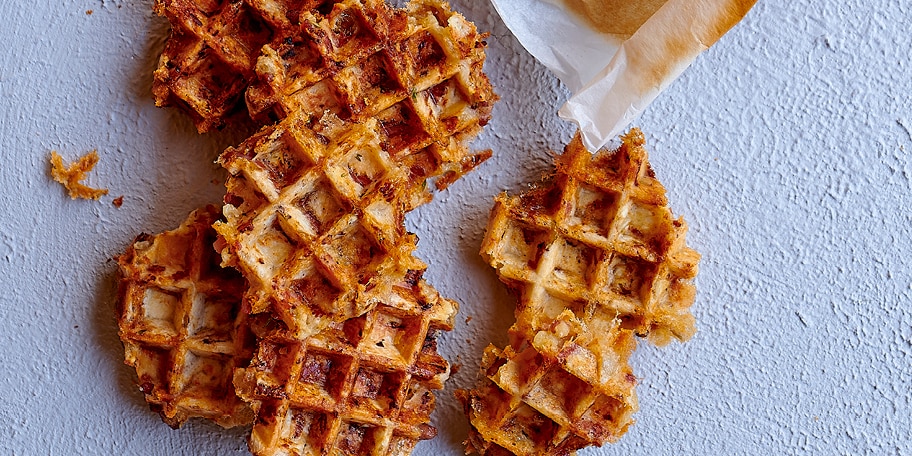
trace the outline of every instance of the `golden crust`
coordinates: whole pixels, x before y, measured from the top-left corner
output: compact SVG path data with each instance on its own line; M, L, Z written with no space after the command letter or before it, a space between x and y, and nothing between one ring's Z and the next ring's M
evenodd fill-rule
M219 216L215 206L195 211L178 229L152 236L142 235L118 258L122 274L116 310L120 336L125 348L125 363L136 369L139 387L153 411L158 412L166 423L175 428L194 416L211 419L225 427L254 423L249 443L253 454L264 455L290 451L326 453L346 451L352 454L408 454L418 441L436 436L436 429L428 423L435 405L434 390L441 389L449 374L449 363L437 353L437 335L452 329L458 304L440 296L422 277L425 266L416 260L408 264L418 269L397 269L357 292L346 294L346 307L362 309L347 319L332 321L312 334L290 329L272 310L249 318L242 300L247 284L234 269L220 267L212 245L216 236L211 226Z
M172 31L154 75L153 92L158 106L175 105L189 113L201 133L220 127L233 115L246 110L261 125L280 119L304 106L319 117L326 109L343 117L364 115L391 100L405 98L456 76L475 94L490 92L489 83L480 70L484 57L484 35L478 34L474 26L439 0L414 0L404 8L394 8L379 0L246 0L242 2L223 2L217 6L194 0L157 0L155 9L172 23ZM496 98L492 94L484 103L491 104Z
M140 235L118 259L121 275L116 312L120 335L125 351L125 364L136 369L139 387L153 411L157 411L166 423L176 428L192 417L209 418L226 428L252 422L252 410L235 395L232 380L234 368L246 366L252 355L253 345L241 299L246 283L234 270L220 268L212 244L216 237L210 225L219 217L217 208L209 206L193 212L179 228L152 236Z
M330 322L361 314L364 309L345 307L341 303L354 303L346 295L374 286L375 279L397 269L418 269L411 255L412 242L403 225L404 214L431 199L431 186L441 189L485 160L491 152L472 153L467 145L488 121L496 96L482 70L484 42L473 26L443 3L431 0L414 1L404 10L393 10L381 2L350 0L337 3L325 14L302 13L303 30L274 54L266 46L259 66L272 68L257 92L276 94L257 104L283 120L224 153L219 161L230 173L225 208L226 221L215 226L224 241L223 263L237 267L251 283L249 297L254 313L272 307L291 328L312 333ZM333 72L313 71L312 59L303 59L304 54L340 62Z
M657 181L647 159L642 132L635 129L625 136L619 151L590 154L577 135L557 161L557 173L549 180L515 197L498 195L480 253L518 297L515 323L510 330L511 344L502 351L489 346L482 361L483 383L476 389L458 393L472 425L466 451L489 455L566 455L583 448L616 441L633 422L632 414L638 409L635 391L636 379L628 363L636 334L662 346L672 339L687 340L695 330L690 308L694 298L693 281L700 255L685 245L686 223L672 217L662 185Z
M687 226L682 218L673 219L663 188L649 165L642 133L635 129L625 136L619 150L591 155L577 136L558 159L556 175L550 181L514 197L499 195L496 200L480 254L497 270L502 281L520 292L524 300L517 311L518 324L531 324L532 330L548 323L548 315L575 302L585 302L589 311L609 312L621 319L626 327L662 346L673 339L685 341L696 331L690 310L695 294L692 279L696 276L699 254L684 244Z
M223 220L215 223L223 266L237 268L249 283L241 292L258 342L250 364L234 372L235 391L255 410L256 418L248 444L254 454L409 454L417 441L435 436L429 416L434 407L433 390L441 388L450 366L436 351L436 334L452 328L457 303L443 298L421 278L426 266L412 254L418 239L404 228L404 213L430 200L432 188L441 190L490 156L490 151L472 153L467 145L489 120L496 95L483 71L485 36L440 0L414 0L404 8L392 8L381 0L267 1L222 2L214 6L192 0L157 0L156 11L168 17L174 27L154 79L157 103L186 106L202 132L222 125L235 109L243 92L249 112L258 123L273 123L218 159L229 172ZM245 34L239 23L256 23L258 34Z

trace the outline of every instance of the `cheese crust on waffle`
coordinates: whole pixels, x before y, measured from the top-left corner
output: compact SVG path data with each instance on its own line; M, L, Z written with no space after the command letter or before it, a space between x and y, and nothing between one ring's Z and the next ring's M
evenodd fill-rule
M157 411L166 423L176 428L192 417L209 418L225 428L252 422L253 412L235 393L232 381L234 368L248 366L254 348L241 298L247 283L235 270L221 268L213 244L216 236L210 225L220 216L217 208L209 206L193 212L179 228L152 236L142 234L117 259L122 274L116 309L120 337L125 348L125 363L136 369L139 387L153 411Z
M176 105L188 113L201 133L223 126L226 120L243 106L243 94L255 76L254 69L262 47L276 37L293 33L302 11L313 9L326 12L339 0L232 0L216 1L194 0L155 0L153 10L158 14L167 18L171 26L171 32L160 57L158 67L154 73L152 90L157 106Z
M462 87L473 87L468 93L477 95L490 90L487 79L480 70L484 60L484 35L478 33L473 25L440 0L414 0L402 8L394 8L379 0L232 0L211 4L197 0L156 0L155 10L170 19L172 31L154 76L153 90L158 106L177 105L189 113L201 133L222 126L233 113L244 110L244 98L250 114L261 126L303 108L318 116L326 109L343 118L373 116L395 103L451 79L459 79Z
M557 173L548 181L517 196L498 195L480 253L495 268L501 280L517 295L516 321L510 330L510 346L501 351L489 346L482 361L483 384L474 390L458 392L472 426L466 450L480 454L565 455L586 447L617 441L633 422L632 415L638 408L634 386L637 382L627 361L640 335L659 345L686 340L696 331L690 309L696 293L693 284L700 255L685 245L686 223L672 217L662 185L656 179L647 159L642 132L633 128L617 151L590 154L578 134L557 160Z
M592 154L584 147L578 134L558 159L556 176L550 181L512 198L504 194L497 196L480 254L497 272L502 281L522 295L517 311L517 324L529 326L532 331L545 326L564 309L570 308L580 315L606 312L622 320L623 326L659 345L664 345L674 339L685 341L695 333L694 319L689 310L696 295L692 280L696 275L700 254L685 245L687 226L682 218L673 218L662 186L649 165L642 132L635 128L623 138L623 144L617 151Z
M333 323L313 336L304 337L267 313L255 317L259 344L250 367L236 372L235 383L238 393L254 407L257 417L249 442L251 451L257 455L310 455L335 454L408 455L419 440L433 438L437 431L429 424L435 401L432 391L442 387L449 374L449 364L437 352L436 338L440 332L451 330L457 307L455 302L443 298L421 278L423 270L402 270L395 280L373 288L357 298L370 304L366 313L347 320Z
M449 363L437 353L437 337L452 328L459 304L442 296L422 278L426 266L415 258L407 264L417 269L401 268L355 293L347 293L348 307L362 309L360 313L340 321L332 320L312 336L289 328L272 309L250 317L241 301L246 283L234 269L221 267L212 245L217 237L212 226L219 214L214 206L195 211L178 229L152 236L142 235L118 259L122 272L117 313L127 364L136 369L140 388L153 410L159 412L166 423L176 428L192 417L209 418L226 427L248 424L256 417L248 444L253 454L353 454L408 455L418 441L436 436L436 429L428 423L435 406L434 390L441 389L449 374Z
M413 0L400 9L379 0L156 0L156 12L167 16L173 28L154 78L156 104L182 106L191 114L200 132L221 126L244 102L255 123L270 124L241 144L225 151L218 161L230 172L222 220L213 223L223 268L236 268L247 283L236 291L257 342L249 364L234 370L235 393L249 403L256 417L248 446L256 455L317 454L408 455L417 442L437 435L428 418L435 405L432 390L441 389L450 366L437 352L437 333L452 329L457 303L443 298L421 278L427 266L412 255L418 239L404 228L405 213L430 200L433 189L441 190L488 158L491 151L474 152L467 146L488 122L497 97L483 71L485 36L441 0Z
M251 283L248 295L254 314L271 307L292 329L313 334L328 324L362 314L363 309L345 306L355 302L345 295L374 285L372 281L389 271L419 268L412 263L410 236L403 227L404 213L430 200L430 187L441 189L488 158L491 152L472 153L467 145L489 120L497 97L483 71L484 41L473 25L437 0L414 0L404 9L392 9L382 1L344 0L325 10L301 12L299 29L274 46L266 46L257 66L260 81L248 93L248 105L258 107L255 113L283 119L223 154L219 161L230 173L224 210L226 221L215 226L223 240L223 264L237 267Z
M443 122L461 123L462 104L488 107L496 98L482 69L485 59L486 34L479 33L473 24L440 0L412 0L402 9L391 9L383 0L345 0L336 4L327 15L302 13L299 33L263 47L255 69L257 75L246 94L247 106L252 117L281 119L294 112L305 111L319 117L324 112L331 112L340 118L354 122L377 116L389 107L434 88L428 95L451 98L448 103L436 103L437 117Z
M486 455L567 455L585 447L617 441L634 422L633 414L639 409L635 389L637 381L628 362L635 345L633 333L620 327L620 320L606 321L597 315L584 324L568 310L552 323L551 327L538 332L530 341L513 332L513 343L501 351L491 345L484 352L481 366L484 377L480 386L470 391L457 391L457 398L463 403L471 425L466 452Z

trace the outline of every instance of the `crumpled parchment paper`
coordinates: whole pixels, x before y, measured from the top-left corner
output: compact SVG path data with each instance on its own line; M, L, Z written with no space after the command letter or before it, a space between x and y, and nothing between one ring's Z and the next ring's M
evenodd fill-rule
M578 123L588 149L595 151L618 135L702 53L744 17L757 0L491 0L503 20L526 49L554 73L573 94L559 112L560 117Z

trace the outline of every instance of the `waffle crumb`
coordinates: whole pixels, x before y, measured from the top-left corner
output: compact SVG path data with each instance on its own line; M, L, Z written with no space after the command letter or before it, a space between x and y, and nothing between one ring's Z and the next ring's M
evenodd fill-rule
M123 204L123 202L124 196L122 195L112 200L112 204L117 208L120 208Z
M108 189L97 189L84 185L81 181L85 179L90 171L91 172L98 160L97 150L93 150L72 163L67 167L64 166L62 157L55 151L51 152L50 160L51 166L51 177L57 182L63 185L66 189L71 199L92 199L97 200L102 196L108 194Z

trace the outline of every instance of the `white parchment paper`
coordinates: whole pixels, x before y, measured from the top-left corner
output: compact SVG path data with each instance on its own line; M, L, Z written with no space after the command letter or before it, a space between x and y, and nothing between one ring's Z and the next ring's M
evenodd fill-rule
M637 11L637 5L622 5L627 2L616 0L589 1L573 0L491 0L501 17L525 48L555 74L573 94L559 112L560 117L577 123L590 150L597 150L620 133L705 50L713 44L742 18L754 4L755 0L653 0L648 12ZM611 23L626 24L641 22L629 17L620 17L614 22L611 14L630 16L632 11L647 18L633 30L611 32ZM592 15L587 16L580 4L585 4ZM574 10L569 2L578 5Z

